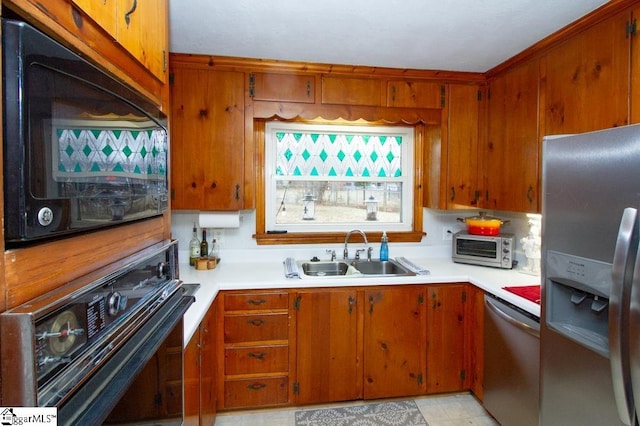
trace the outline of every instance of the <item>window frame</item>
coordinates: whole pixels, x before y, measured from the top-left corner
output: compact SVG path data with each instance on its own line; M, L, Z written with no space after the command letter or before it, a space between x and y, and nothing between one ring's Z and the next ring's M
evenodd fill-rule
M258 245L343 243L345 231L310 232L268 231L266 227L266 182L267 178L266 155L266 123L272 120L287 122L299 122L327 124L352 124L372 126L397 126L410 127L414 128L413 145L413 181L411 185L413 196L413 222L409 231L391 231L386 233L393 242L419 242L424 235L422 222L423 214L423 174L425 159L423 155L425 140L427 136L427 124L421 121L416 123L408 123L404 121L395 122L387 121L374 122L362 120L349 121L341 119L331 120L317 119L313 120L297 119L282 119L272 117L262 119L254 117L253 129L255 146L256 176L256 231L253 236ZM367 231L368 241L379 241L383 231Z
M360 124L329 124L271 121L266 123L265 134L265 218L267 230L279 232L298 232L325 233L329 231L337 231L346 232L352 229L360 229L366 232L404 232L412 230L413 222L413 201L414 197L413 184L414 164L415 158L413 153L414 147L415 129L411 126L373 126ZM337 178L322 176L317 177L307 176L293 176L283 177L276 174L277 149L276 136L278 132L314 134L324 134L398 136L402 138L400 160L400 169L402 173L400 177L390 176L383 178L373 175L369 177ZM402 187L400 215L400 222L383 222L362 220L343 224L311 221L303 223L288 223L278 224L276 219L279 203L275 194L277 181L291 181L314 182L335 181L400 183Z

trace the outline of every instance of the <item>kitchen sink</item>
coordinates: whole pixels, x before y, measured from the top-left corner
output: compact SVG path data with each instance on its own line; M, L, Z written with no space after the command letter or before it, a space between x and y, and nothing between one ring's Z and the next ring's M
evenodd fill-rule
M359 272L365 275L391 275L395 276L400 275L416 275L393 260L387 260L389 261L375 260L369 261L363 260L353 261L352 264Z
M384 261L378 260L360 260L346 261L304 261L299 263L302 276L313 277L359 277L400 276L413 276L415 274L398 263L393 260Z
M310 276L342 276L346 275L349 269L349 263L342 261L331 261L327 262L319 261L310 261L301 263L302 274Z

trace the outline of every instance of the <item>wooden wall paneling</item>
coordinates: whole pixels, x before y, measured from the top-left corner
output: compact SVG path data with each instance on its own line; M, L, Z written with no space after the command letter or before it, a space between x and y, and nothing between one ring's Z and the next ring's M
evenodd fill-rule
M38 244L32 247L8 250L4 254L5 269L4 274L7 302L7 310L76 279L88 274L104 266L133 254L155 243L168 238L170 226L168 215L161 216L68 238Z

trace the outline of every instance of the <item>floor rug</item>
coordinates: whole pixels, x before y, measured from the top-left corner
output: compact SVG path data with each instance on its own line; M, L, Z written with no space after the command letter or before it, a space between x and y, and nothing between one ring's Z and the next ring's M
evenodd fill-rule
M295 412L295 426L302 426L415 426L429 426L413 399L404 401L396 401L353 406L319 409L303 410Z

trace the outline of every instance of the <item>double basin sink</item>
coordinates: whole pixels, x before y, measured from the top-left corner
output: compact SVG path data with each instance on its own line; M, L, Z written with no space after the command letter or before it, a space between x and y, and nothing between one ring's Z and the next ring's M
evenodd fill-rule
M307 261L299 262L299 268L302 277L330 277L334 278L339 277L372 277L399 276L414 276L414 273L394 260L336 260L334 261Z

